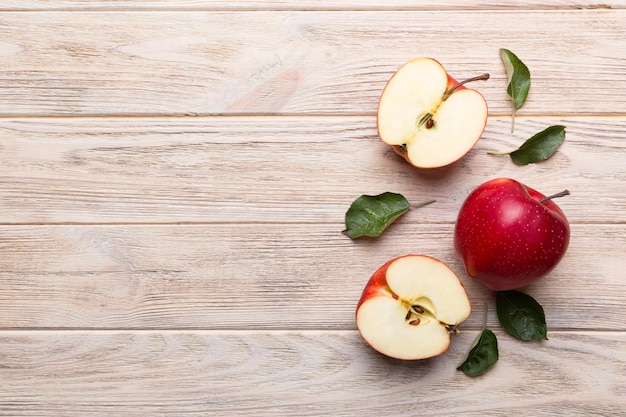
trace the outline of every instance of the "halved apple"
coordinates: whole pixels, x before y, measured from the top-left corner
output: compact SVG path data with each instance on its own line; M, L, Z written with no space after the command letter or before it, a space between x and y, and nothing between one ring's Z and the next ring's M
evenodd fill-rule
M422 168L435 168L451 164L467 154L480 138L486 126L488 113L487 103L483 96L475 90L466 88L464 84L471 81L489 79L489 73L458 82L450 76L439 62L430 58L416 58L403 65L389 80L380 98L377 116L377 126L380 139L391 146L412 165Z
M461 282L453 271L441 261L425 255L406 255L389 260L375 272L365 287L357 306L356 315L356 323L361 336L372 348L385 355L398 359L411 360L429 358L445 352L450 344L450 335L456 332L457 325L466 320L472 311L469 299Z

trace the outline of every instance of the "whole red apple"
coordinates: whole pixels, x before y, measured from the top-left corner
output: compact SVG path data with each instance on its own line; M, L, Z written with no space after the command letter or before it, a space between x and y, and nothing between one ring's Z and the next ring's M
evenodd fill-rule
M563 212L551 198L570 193L566 191L549 197L510 178L497 178L484 183L471 192L461 207L456 223L454 237L455 250L463 261L468 275L497 291L501 291L519 288L529 284L544 276L558 264L566 252L570 237L569 223Z

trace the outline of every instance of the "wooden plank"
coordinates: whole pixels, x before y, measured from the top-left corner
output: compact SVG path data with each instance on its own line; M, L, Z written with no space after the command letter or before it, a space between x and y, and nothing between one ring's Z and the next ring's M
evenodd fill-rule
M617 416L626 412L626 332L558 332L546 343L524 343L498 332L500 360L484 377L472 379L454 369L462 361L475 333L457 334L449 351L439 357L423 361L403 362L386 359L369 349L355 332L121 332L40 332L0 332L0 416L95 416L164 415L257 416L261 415L336 416L371 415L382 416L428 415L499 416Z
M626 114L625 90L626 10L573 10L427 11L370 11L356 12L326 11L221 12L183 11L125 11L68 13L62 12L7 12L0 15L0 53L3 58L0 83L4 98L0 104L0 116L45 115L167 115L241 113L374 114L384 84L401 64L418 56L431 56L440 60L454 77L461 79L490 71L492 80L475 84L488 100L492 114L510 114L510 101L506 93L506 75L497 50L502 47L512 48L530 68L534 79L531 95L519 114ZM233 21L247 30L232 31ZM538 39L546 40L538 49Z
M427 171L414 169L378 139L374 117L256 117L129 119L84 118L72 119L0 119L0 223L37 223L168 222L341 222L351 202L361 194L376 194L386 191L401 192L414 202L434 198L438 202L419 211L413 220L422 223L453 222L461 204L472 188L489 179L497 177L513 177L547 194L569 188L573 195L558 201L572 222L626 222L626 170L623 157L626 146L625 119L620 117L518 118L515 133L510 135L510 118L490 118L483 137L469 155L449 168ZM568 132L566 141L553 158L542 163L521 167L512 163L508 157L487 155L488 150L512 150L532 135L552 124L565 124Z
M453 250L453 224L422 225L413 221L421 215L417 212L399 220L377 240L353 241L341 234L343 224L231 224L171 226L13 226L0 228L0 328L191 328L214 329L354 329L354 309L366 282L378 267L391 258L408 253L423 253L440 259L449 265L464 282L474 310L464 328L475 329L481 328L485 302L489 304L489 324L497 325L493 293L481 284L468 278ZM623 302L626 297L625 269L626 225L574 224L570 247L562 262L549 276L526 288L545 308L550 329L622 330L626 321Z
M14 0L0 6L0 89L0 357L0 416L268 415L391 416L612 416L626 414L626 279L625 141L626 1L595 3L582 0L478 1L468 6L464 0L362 0L283 1L279 0ZM467 277L451 246L454 220L461 202L474 186L496 176L512 176L547 193L569 188L573 195L558 201L572 221L572 244L564 260L550 276L525 289L545 307L550 341L522 343L503 333L495 315L493 293ZM442 170L418 171L407 165L377 139L374 114L383 85L397 67L414 56L438 57L457 79L489 71L492 80L474 85L489 99L491 117L483 139L463 161ZM386 259L409 252L427 253L448 263L464 281L475 310L445 356L411 363L386 359L368 348L355 330L354 308L366 280ZM379 239L355 242L342 235L344 212L356 195L400 191L415 202L434 197L436 204L408 212ZM545 126L559 123L568 126L567 142L551 160L522 168L485 151L512 149ZM501 362L483 378L471 379L455 370L481 326L484 305L489 306L487 325L498 333ZM511 135L505 73L496 50L512 48L531 68L534 86Z
M432 0L362 0L357 3L351 0L300 0L296 2L285 0L261 0L257 1L243 0L110 0L103 0L95 2L90 0L14 0L9 4L0 6L0 10L124 10L161 9L184 10L190 9L199 10L369 10L373 9L380 10L396 9L401 10L420 10L435 9L439 10L454 9L468 9L472 10L491 9L557 9L561 10L574 9L609 9L626 8L626 3L622 0L608 0L601 3L589 1L547 0L536 0L520 2L516 0L506 0L495 2L486 0L475 1L470 4L465 0L444 0L439 2Z

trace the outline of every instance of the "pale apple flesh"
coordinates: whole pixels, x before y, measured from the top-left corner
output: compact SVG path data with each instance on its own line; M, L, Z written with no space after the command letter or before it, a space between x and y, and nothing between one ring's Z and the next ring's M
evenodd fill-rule
M417 58L403 65L391 78L384 89L379 102L377 118L378 133L381 140L390 145L413 166L424 168L435 168L453 163L469 152L479 139L486 126L488 110L486 101L482 95L476 91L462 86L444 100L444 96L448 90L459 83L448 75L444 68L438 61L428 58Z
M356 319L357 327L362 337L372 348L389 357L407 360L423 359L439 355L446 351L450 344L450 334L456 330L456 326L467 319L471 312L469 299L461 282L452 270L442 262L424 255L405 255L391 260L379 268L370 279L364 290L357 307Z

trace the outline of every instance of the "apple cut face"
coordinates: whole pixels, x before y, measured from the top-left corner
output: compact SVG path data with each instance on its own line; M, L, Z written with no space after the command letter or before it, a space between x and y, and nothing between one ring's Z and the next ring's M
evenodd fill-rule
M375 273L366 287L357 309L357 326L362 337L369 345L382 354L398 359L409 360L429 358L445 352L450 344L450 335L456 330L456 326L467 319L471 312L471 306L463 285L451 269L436 259L422 255L407 255L388 262Z
M377 118L378 133L382 141L390 145L412 165L423 168L435 168L453 163L469 152L479 139L486 125L488 111L486 102L483 96L475 90L461 86L444 100L444 95L448 89L457 84L453 78L449 77L442 65L436 60L428 58L417 58L405 64L392 76L382 93L379 104Z

